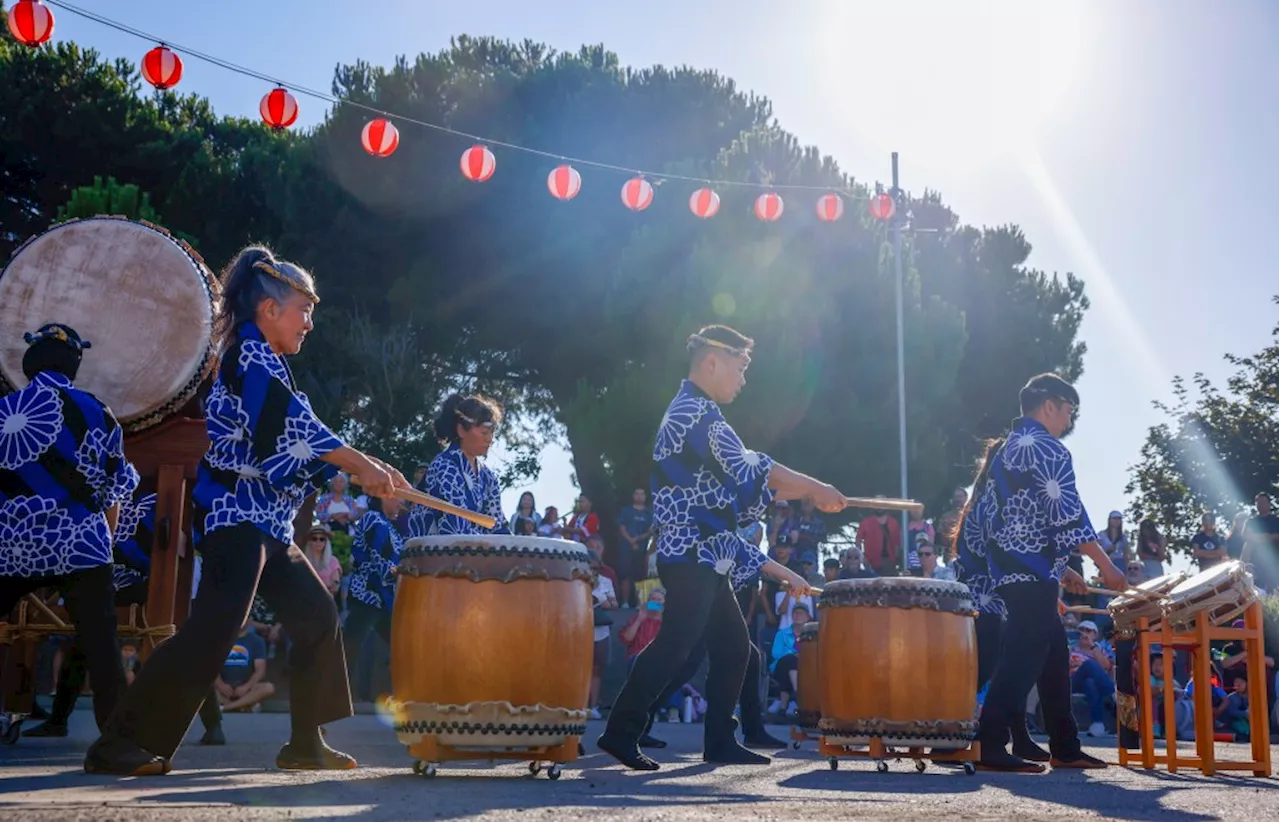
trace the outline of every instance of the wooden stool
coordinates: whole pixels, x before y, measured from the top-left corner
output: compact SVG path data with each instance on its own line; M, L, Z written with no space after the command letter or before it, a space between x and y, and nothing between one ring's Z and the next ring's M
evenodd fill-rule
M1263 613L1261 604L1255 601L1244 610L1245 628L1213 626L1209 612L1196 614L1192 631L1176 631L1164 622L1152 628L1147 617L1140 618L1137 634L1137 668L1136 697L1138 704L1140 750L1134 751L1120 744L1118 748L1119 765L1151 769L1164 764L1172 774L1183 768L1199 768L1207 777L1223 770L1251 771L1255 776L1271 776L1270 731L1263 646ZM1248 672L1248 684L1251 761L1216 760L1211 681L1211 645L1213 640L1238 640L1244 645ZM1196 755L1187 757L1178 753L1171 652L1179 649L1189 651L1192 657L1192 675L1196 686L1193 694ZM1157 754L1152 700L1150 655L1154 644L1159 644L1166 673L1164 680L1164 724L1166 747L1165 755Z

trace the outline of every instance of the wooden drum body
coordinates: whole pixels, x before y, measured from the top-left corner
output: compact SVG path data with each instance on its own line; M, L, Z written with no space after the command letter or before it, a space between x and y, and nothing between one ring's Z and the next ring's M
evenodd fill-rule
M967 748L976 735L976 695L977 665L975 617L971 594L965 584L916 578L846 579L828 583L820 599L822 618L818 641L821 716L819 727L828 745L863 746L876 739L885 746L949 748Z
M819 622L811 621L803 626L797 647L798 661L797 725L802 729L811 731L816 730L822 714L820 696L821 684L819 674L819 652L818 648Z
M401 554L393 613L391 667L396 733L421 760L439 761L438 745L465 751L507 751L548 748L585 734L593 645L593 624L588 554L580 544L562 540L504 535L426 537L408 540Z

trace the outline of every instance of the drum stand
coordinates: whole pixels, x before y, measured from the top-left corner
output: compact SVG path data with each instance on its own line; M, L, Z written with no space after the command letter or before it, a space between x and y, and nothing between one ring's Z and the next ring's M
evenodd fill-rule
M789 733L789 737L792 741L792 749L799 749L802 743L810 741L821 741L822 737L815 726L804 726L796 724L791 727Z
M980 757L980 744L975 740L966 747L944 751L922 747L887 747L880 738L872 737L865 751L861 747L829 743L825 735L819 738L818 753L829 758L830 770L838 770L840 758L858 758L875 760L877 773L885 773L889 771L888 759L900 760L904 758L914 760L916 772L923 773L929 760L943 764L960 763L966 776L976 773L976 764Z
M1139 618L1137 639L1138 673L1135 691L1138 704L1140 750L1134 751L1120 744L1118 749L1119 765L1152 769L1164 764L1172 774L1183 768L1199 768L1205 776L1213 776L1219 770L1251 771L1254 776L1266 777L1271 775L1270 740L1266 679L1263 648L1263 613L1261 604L1255 601L1244 610L1245 628L1214 626L1208 612L1196 613L1192 631L1175 631L1165 622L1152 628L1147 617ZM1250 739L1252 759L1248 761L1220 761L1215 758L1210 658L1210 642L1216 640L1239 640L1245 649L1248 680ZM1171 651L1190 650L1193 660L1195 731L1196 756L1182 756L1178 754ZM1150 653L1153 644L1160 644L1166 673L1164 681L1164 722L1166 754L1156 754L1151 686Z
M561 744L541 747L483 750L456 748L440 743L432 736L425 736L419 741L409 746L409 753L415 757L413 773L430 778L436 777L440 762L467 761L486 761L493 762L498 760L529 761L528 769L531 775L537 777L546 763L548 779L557 780L561 775L561 765L573 762L578 758L581 736L569 736Z

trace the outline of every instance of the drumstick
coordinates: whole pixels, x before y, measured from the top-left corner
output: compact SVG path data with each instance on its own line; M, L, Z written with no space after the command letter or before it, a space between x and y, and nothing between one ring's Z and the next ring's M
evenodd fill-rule
M850 497L845 498L847 507L873 510L877 509L916 512L923 512L923 504L917 501L892 498L884 498Z
M1095 615L1109 615L1109 611L1105 609L1099 609L1086 606L1070 606L1065 608L1065 612L1083 613Z
M487 529L493 529L496 525L496 519L489 516L471 511L422 492L410 489L395 489L394 495L405 501L422 505L446 513L454 515ZM359 478L352 476L349 482L360 485Z
M1143 590L1136 588L1130 588L1122 592L1104 588L1086 587L1086 593L1102 595L1112 597L1116 597L1124 595L1147 599L1160 599L1164 596L1156 592Z

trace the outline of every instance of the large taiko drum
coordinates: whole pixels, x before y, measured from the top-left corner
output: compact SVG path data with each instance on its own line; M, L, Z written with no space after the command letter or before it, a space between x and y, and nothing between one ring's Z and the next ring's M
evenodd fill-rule
M820 622L811 621L803 625L797 646L798 663L797 676L797 724L802 730L816 731L821 715L818 638Z
M20 247L0 275L0 394L27 385L21 365L26 348L22 333L52 322L68 324L93 344L76 379L77 387L96 395L112 410L128 434L159 424L187 404L217 363L211 331L220 286L194 249L156 225L117 217L96 217L68 221L37 235Z
M1108 603L1107 607L1110 612L1117 635L1122 638L1131 638L1136 635L1142 618L1148 619L1148 628L1158 628L1161 622L1163 605L1168 593L1188 578L1186 572L1176 572L1148 580L1135 586L1133 592L1122 592Z
M437 744L464 751L506 751L552 747L585 733L593 646L593 618L588 554L582 545L564 540L503 535L425 537L407 540L399 561L397 589L393 609L391 667L396 735L422 761L434 761Z
M1213 626L1219 626L1238 617L1252 604L1261 598L1261 592L1256 588L1251 574L1239 560L1231 560L1211 567L1190 577L1168 591L1162 607L1163 617L1174 631L1188 631L1194 628L1196 617L1202 614Z
M976 694L977 666L975 612L969 588L956 582L915 578L844 579L826 584L820 599L821 627L818 638L821 718L818 725L827 744L862 747L875 738L888 747L966 748L976 735Z

